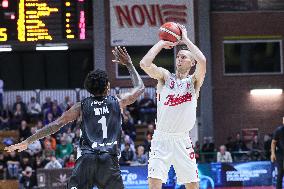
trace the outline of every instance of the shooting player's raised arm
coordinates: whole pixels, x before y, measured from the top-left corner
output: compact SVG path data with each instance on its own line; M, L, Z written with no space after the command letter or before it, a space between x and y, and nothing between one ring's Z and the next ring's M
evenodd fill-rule
M161 67L156 66L153 62L158 53L164 48L166 49L170 49L178 43L174 43L167 41L160 40L159 42L154 45L142 59L140 62L140 67L152 78L163 82L169 77L170 73L169 71Z

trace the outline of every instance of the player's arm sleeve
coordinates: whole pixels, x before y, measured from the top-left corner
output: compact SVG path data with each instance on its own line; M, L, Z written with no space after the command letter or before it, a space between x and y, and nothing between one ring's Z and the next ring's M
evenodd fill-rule
M60 117L54 121L44 127L36 132L35 134L26 139L26 141L30 144L37 140L38 140L52 134L57 132L60 128L68 123L73 121L77 119L80 116L81 112L81 103L79 102L74 105Z

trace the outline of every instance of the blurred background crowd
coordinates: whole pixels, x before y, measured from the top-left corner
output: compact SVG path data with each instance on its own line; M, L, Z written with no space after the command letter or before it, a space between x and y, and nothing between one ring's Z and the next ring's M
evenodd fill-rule
M50 169L73 168L77 157L78 146L80 141L80 128L81 120L77 120L66 125L58 132L48 137L42 139L28 146L28 150L20 153L16 152L8 153L4 152L0 153L0 179L20 179L20 183L25 184L36 185L36 169L41 168ZM45 102L41 104L37 102L35 97L31 97L30 102L23 102L21 96L17 95L14 103L12 107L7 106L0 109L0 128L10 135L2 138L2 146L10 145L24 140L40 129L56 119L71 107L75 103L70 100L69 96L65 96L64 102L59 102L51 97L46 97ZM121 144L121 148L120 165L126 166L139 165L147 165L148 155L150 149L152 137L155 128L156 106L155 100L146 93L141 99L125 109L122 116L123 118ZM196 140L194 146L196 159L199 163L214 162L233 162L248 161L269 160L270 154L271 134L264 134L264 138L260 138L256 134L250 142L244 142L240 133L236 133L234 137L228 137L226 143L220 146L214 145L214 138L210 136L205 136L202 143Z

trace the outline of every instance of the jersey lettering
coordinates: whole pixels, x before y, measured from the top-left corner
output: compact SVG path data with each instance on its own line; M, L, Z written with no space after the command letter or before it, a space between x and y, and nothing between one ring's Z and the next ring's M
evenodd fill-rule
M109 113L108 107L106 106L99 108L94 108L95 115L100 115Z

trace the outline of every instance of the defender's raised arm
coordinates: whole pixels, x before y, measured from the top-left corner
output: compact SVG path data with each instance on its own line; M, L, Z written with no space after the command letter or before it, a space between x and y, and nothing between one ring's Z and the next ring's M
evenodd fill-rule
M57 132L59 129L68 123L75 120L80 116L81 106L80 102L79 102L74 105L60 117L56 120L52 122L36 132L35 134L29 137L25 140L20 143L6 147L5 150L9 152L17 150L20 152L26 150L29 144L33 143L35 141L50 135Z
M145 88L144 84L140 76L136 70L132 63L132 61L125 47L115 47L115 50L112 51L116 59L112 61L126 66L130 74L133 85L133 89L130 92L121 94L119 96L119 101L120 105L122 108L135 102L142 93L144 92Z

